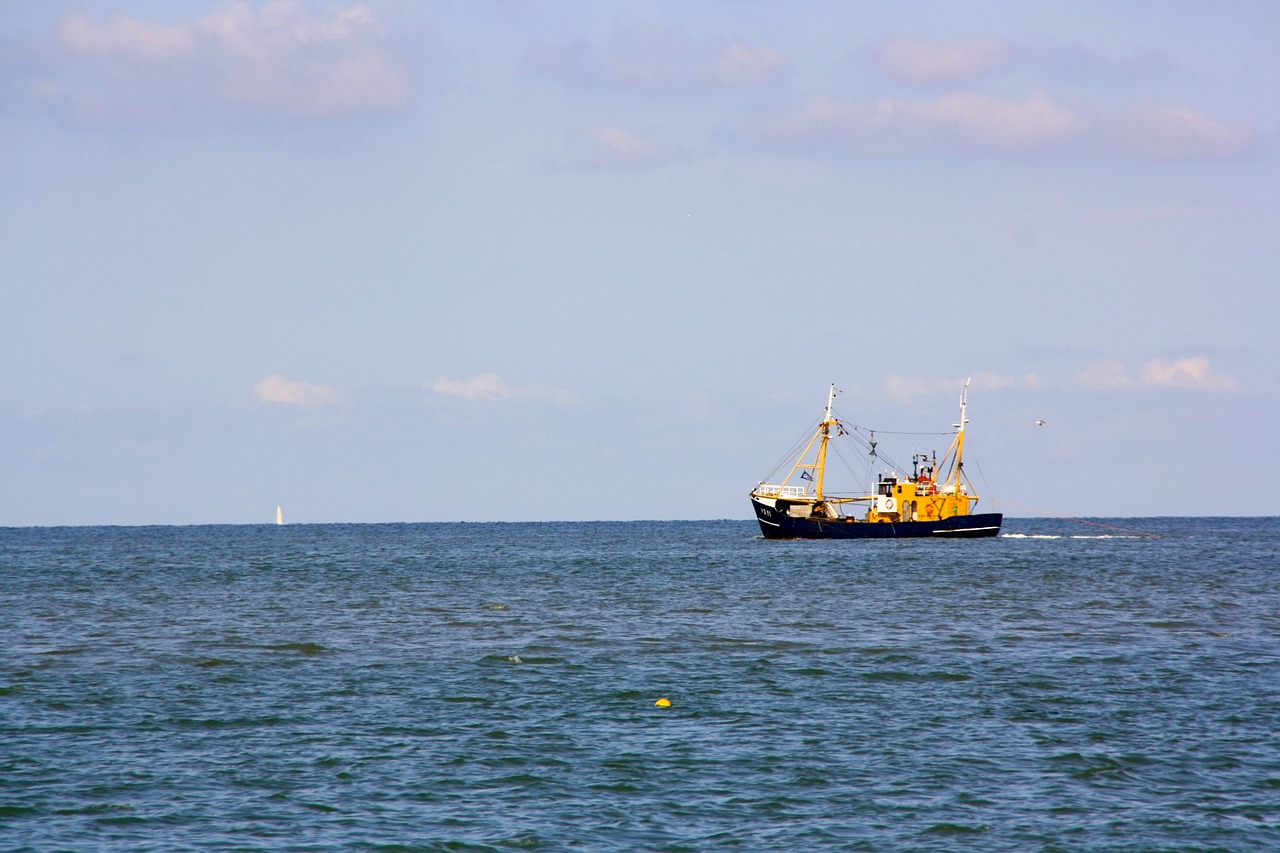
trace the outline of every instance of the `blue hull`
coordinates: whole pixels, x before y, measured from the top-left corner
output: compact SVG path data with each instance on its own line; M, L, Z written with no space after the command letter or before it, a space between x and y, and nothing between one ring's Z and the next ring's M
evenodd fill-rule
M764 537L768 539L889 539L912 538L976 538L998 536L1003 518L1002 513L989 513L958 516L932 521L915 521L895 523L874 523L851 519L797 518L766 505L752 501Z

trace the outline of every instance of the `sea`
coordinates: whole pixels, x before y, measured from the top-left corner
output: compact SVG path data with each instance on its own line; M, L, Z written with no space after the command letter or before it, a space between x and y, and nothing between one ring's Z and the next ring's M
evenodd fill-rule
M0 528L0 849L7 851L704 851L1280 851L1280 518L1133 518L1127 519L1007 519L1001 537L982 540L766 541L750 521Z

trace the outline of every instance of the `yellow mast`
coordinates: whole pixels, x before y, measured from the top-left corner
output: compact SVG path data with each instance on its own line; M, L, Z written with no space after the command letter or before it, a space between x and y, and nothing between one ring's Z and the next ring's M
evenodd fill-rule
M838 423L832 414L832 402L837 390L833 383L830 388L828 402L823 420L818 429L813 435L782 482L783 488L798 471L812 470L816 474L807 478L814 482L816 489L813 502L823 501L823 489L825 474L825 465L831 426ZM820 441L813 464L805 464L815 441Z
M832 404L836 390L834 384L831 384L824 419L820 428L821 441L815 465L817 470L816 485L816 501L823 501L823 486L825 474L825 464L828 444L830 436L830 426L837 422L832 417Z
M960 421L952 425L958 430L955 437L939 465L939 470L950 461L952 467L947 472L947 477L950 483L955 489L954 494L959 495L963 476L962 465L962 460L965 432L965 427L968 422L967 415L967 392L971 379L966 379L962 392L960 402Z
M968 423L967 416L967 392L971 379L967 378L961 394L961 410L959 422L956 426L957 428L955 459L955 478L954 482L958 495L963 473L962 460L966 423Z

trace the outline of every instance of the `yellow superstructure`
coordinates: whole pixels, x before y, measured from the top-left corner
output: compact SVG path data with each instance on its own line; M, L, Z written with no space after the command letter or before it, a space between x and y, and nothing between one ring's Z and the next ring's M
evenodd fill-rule
M941 461L918 456L913 459L913 475L901 479L897 475L881 476L866 520L874 522L929 521L969 514L978 497L970 494L963 478L963 447L966 422L967 385L961 400L961 419L951 445ZM937 479L938 471L947 469L941 480Z
M955 516L968 515L976 496L969 495L964 485L956 486L949 484L939 486L935 481L921 477L899 480L895 477L884 478L879 485L879 491L867 514L867 522L929 521Z

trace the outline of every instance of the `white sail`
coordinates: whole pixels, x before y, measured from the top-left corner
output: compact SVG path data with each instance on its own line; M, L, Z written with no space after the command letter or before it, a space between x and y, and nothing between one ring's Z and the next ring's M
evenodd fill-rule
M276 515L276 525L283 525L283 521L282 506L278 505Z

